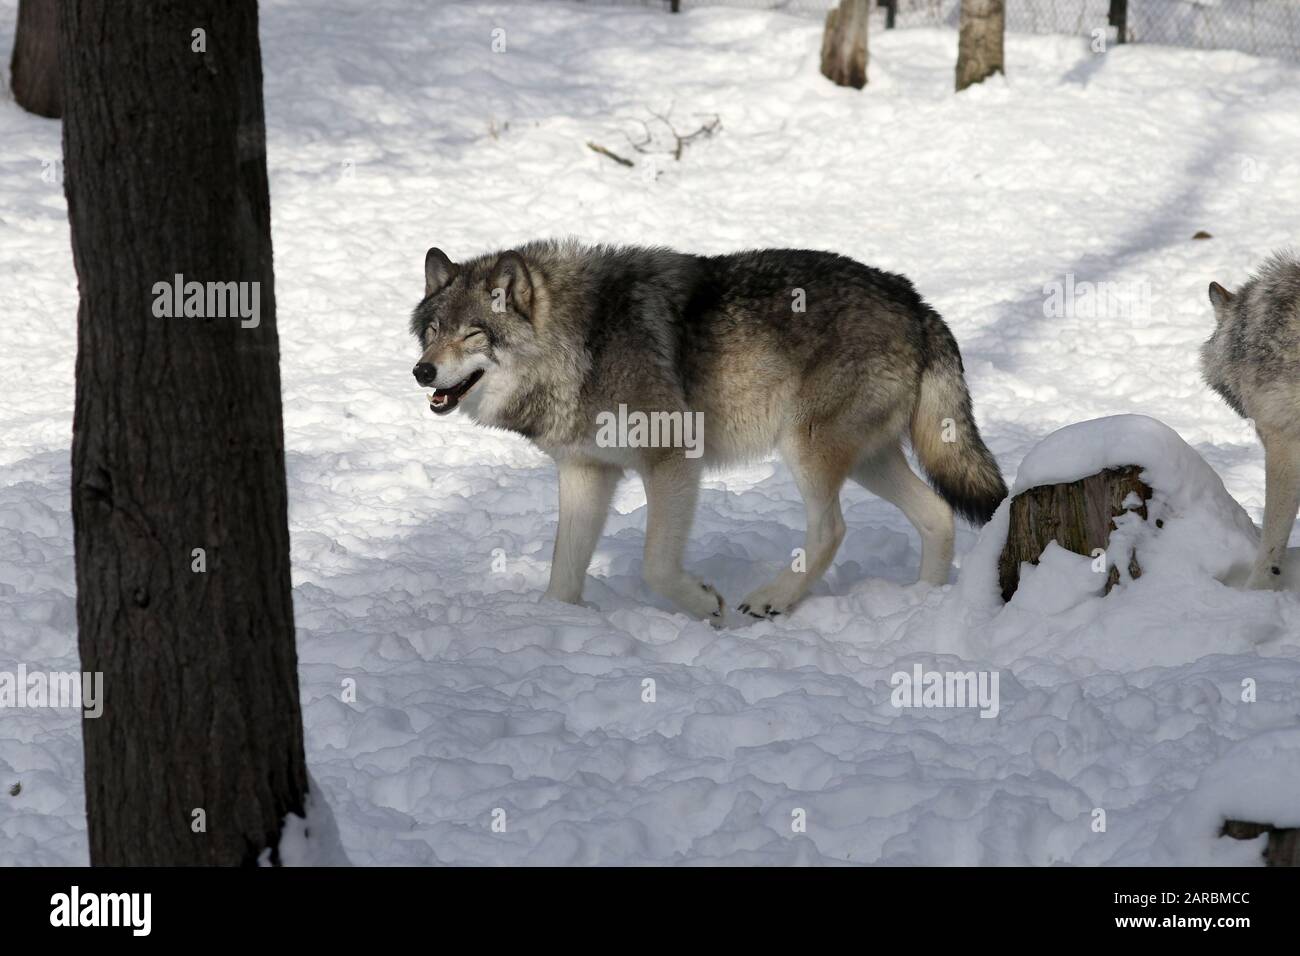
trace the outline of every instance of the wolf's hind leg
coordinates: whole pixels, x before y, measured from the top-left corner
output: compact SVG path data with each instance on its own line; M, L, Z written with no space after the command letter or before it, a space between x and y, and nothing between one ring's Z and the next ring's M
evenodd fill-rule
M757 618L770 618L785 612L802 598L830 565L844 537L845 527L840 504L840 492L856 451L826 440L816 443L803 437L783 443L782 452L804 500L806 512L806 532L803 570L787 568L771 582L748 595L737 609Z
M1278 589L1283 586L1282 569L1288 542L1300 505L1300 443L1292 438L1261 430L1260 435L1265 447L1266 461L1265 512L1260 550L1248 584L1251 589Z
M642 474L647 498L647 520L643 572L646 583L657 593L673 602L694 616L719 622L723 619L724 601L717 591L686 573L682 565L686 545L693 520L699 488L700 470L698 462L686 458L679 453L646 466Z
M548 587L544 597L576 604L581 603L584 581L595 547L605 523L616 486L621 475L620 469L588 461L566 459L559 463L559 509L557 531Z
M899 508L918 531L922 544L920 581L941 586L948 582L954 546L954 522L952 508L911 469L899 445L895 444L856 463L851 477L866 489Z

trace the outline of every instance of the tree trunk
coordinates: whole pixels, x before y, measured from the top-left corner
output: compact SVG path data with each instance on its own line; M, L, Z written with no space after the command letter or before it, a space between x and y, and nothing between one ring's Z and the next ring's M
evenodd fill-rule
M890 30L895 29L896 25L897 7L898 0L878 0L878 6L886 9L886 18L885 29Z
M1146 503L1153 491L1139 477L1143 469L1134 465L1105 471L1074 482L1034 487L1013 497L1007 540L1000 558L999 575L1003 600L1008 601L1018 588L1021 563L1037 564L1047 544L1054 540L1062 547L1080 555L1091 556L1096 548L1105 549L1115 525L1112 518L1131 510L1147 519ZM1112 566L1109 570L1105 594L1119 581L1118 569ZM1135 555L1131 555L1128 569L1131 577L1139 577L1142 572ZM1134 493L1144 502L1140 507L1126 508L1123 503Z
M958 92L993 75L1004 71L1003 50L1005 26L1004 0L961 0L959 46L959 52L956 70L956 88Z
M871 0L841 0L839 6L830 10L827 15L821 55L821 72L838 85L862 88L867 82L868 46L868 28Z
M1109 24L1117 29L1117 43L1122 44L1127 43L1127 0L1110 0L1108 19Z
M44 117L57 118L62 114L61 81L59 59L58 10L59 0L20 0L14 46L11 61L11 86L16 103L25 110Z
M253 864L264 849L276 847L285 814L303 814L306 786L291 596L281 404L256 0L68 2L62 5L65 184L80 297L72 465L79 643L83 670L103 673L104 714L83 720L86 798L92 865ZM190 299L202 316L169 316L175 275L187 283L243 283L247 307L231 318L212 295Z

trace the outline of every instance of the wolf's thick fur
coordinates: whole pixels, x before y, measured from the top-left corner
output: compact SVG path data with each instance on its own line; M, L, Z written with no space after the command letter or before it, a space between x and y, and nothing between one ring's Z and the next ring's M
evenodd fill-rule
M957 344L944 322L905 279L823 251L773 250L704 257L657 248L585 246L544 240L456 265L435 248L426 256L426 292L410 323L424 350L415 371L437 414L462 406L478 423L509 429L529 438L558 461L559 521L548 596L576 603L619 476L629 467L642 475L648 503L644 574L650 587L697 616L722 618L723 598L681 568L702 468L755 459L779 448L804 498L807 514L806 567L788 570L738 604L756 618L780 614L800 599L830 564L845 532L838 496L849 478L897 505L921 533L923 581L946 584L953 551L953 507L973 522L984 523L1007 493L1003 479L974 422ZM598 416L625 405L630 412L703 413L703 456L691 458L680 448L603 447L596 442ZM900 444L907 437L938 494L910 470Z
M1208 287L1216 318L1216 330L1202 348L1202 366L1207 382L1242 416L1252 420L1266 452L1265 512L1261 546L1247 586L1259 589L1276 589L1283 586L1283 566L1290 534L1300 506L1300 263L1292 253L1276 253L1234 294L1215 282Z

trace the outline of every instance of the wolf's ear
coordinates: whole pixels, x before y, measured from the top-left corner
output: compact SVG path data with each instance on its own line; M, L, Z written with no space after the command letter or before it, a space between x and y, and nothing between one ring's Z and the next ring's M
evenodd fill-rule
M1227 303L1236 298L1229 290L1215 282L1210 282L1210 303L1214 308L1214 312L1218 313L1227 308Z
M1236 297L1217 282L1210 282L1210 303L1214 308L1214 321L1220 325L1227 316L1227 309Z
M439 249L435 247L427 251L425 260L426 296L442 289L453 281L459 271L459 267L455 264Z
M533 280L527 265L522 257L516 252L511 251L501 254L492 270L487 284L489 293L493 298L493 307L495 311L503 297L509 300L516 310L531 321L533 317Z

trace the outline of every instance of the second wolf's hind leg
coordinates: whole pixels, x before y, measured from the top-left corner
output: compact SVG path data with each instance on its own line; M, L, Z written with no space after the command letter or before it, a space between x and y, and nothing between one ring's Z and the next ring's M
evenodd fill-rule
M1282 587L1282 568L1290 535L1300 506L1300 441L1261 430L1260 435L1265 447L1266 459L1266 494L1264 520L1260 550L1248 584L1251 589L1278 589Z
M826 440L815 443L810 438L800 437L782 443L782 454L792 472L805 504L806 513L805 568L799 572L789 567L768 584L750 594L737 608L742 612L760 618L769 618L783 613L803 597L830 565L844 537L845 527L840 504L840 491L857 450Z
M698 463L680 456L680 452L647 467L642 474L647 498L647 520L643 574L646 583L655 591L697 617L720 621L723 616L723 599L713 588L687 574L682 565L687 540L693 520L698 494L700 471Z
M952 508L924 481L910 467L899 445L895 444L859 461L852 472L853 479L868 490L899 508L919 532L922 543L920 580L935 585L947 584L949 576L954 544L954 522Z

